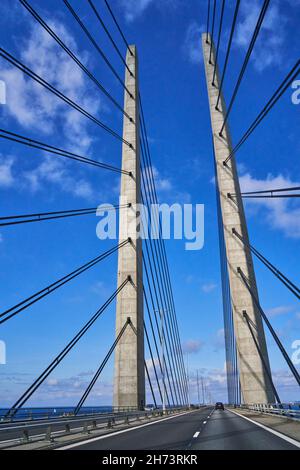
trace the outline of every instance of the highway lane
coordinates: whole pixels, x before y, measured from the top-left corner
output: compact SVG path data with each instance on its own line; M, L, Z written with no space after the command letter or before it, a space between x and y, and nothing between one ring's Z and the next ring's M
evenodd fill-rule
M117 433L104 438L93 438L86 442L73 444L62 449L79 450L188 450L192 451L201 450L300 450L297 446L244 419L227 410L223 411L208 408L183 415L134 429Z
M207 420L213 410L212 406L207 408L187 413L183 415L164 419L164 420L154 423L150 423L145 426L141 426L137 428L100 439L92 439L88 442L80 444L65 447L74 450L165 450L182 450L188 448L194 435L202 425L203 421Z
M300 450L296 446L262 428L227 410L215 410L210 419L203 427L199 435L192 440L191 450Z

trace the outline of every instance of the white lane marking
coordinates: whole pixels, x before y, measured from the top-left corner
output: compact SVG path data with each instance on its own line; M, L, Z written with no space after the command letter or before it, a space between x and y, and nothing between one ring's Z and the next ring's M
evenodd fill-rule
M271 433L284 440L294 445L299 448L300 448L300 442L295 440L294 439L287 436L264 425L255 421L232 410L228 409L227 410L244 419Z
M196 432L193 436L193 438L197 438L200 434L200 432Z
M163 422L188 414L195 413L197 410L187 412L178 414L178 415L157 420L150 423L145 424L137 426L127 429L111 433L101 436L86 440L82 440L82 441L62 447L53 450L66 450L83 445L91 443L96 441L101 440L128 432L138 429L156 424L160 424L158 423Z
M208 421L204 421L203 424L206 424L207 422Z

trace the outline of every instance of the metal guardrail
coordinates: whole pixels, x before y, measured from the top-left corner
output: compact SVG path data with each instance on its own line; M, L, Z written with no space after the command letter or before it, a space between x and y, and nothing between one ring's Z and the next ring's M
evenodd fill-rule
M102 411L98 407L90 408L75 415L73 407L69 409L63 408L44 408L42 409L38 408L22 409L12 418L4 418L8 410L0 408L0 423L7 422L21 422L41 420L52 420L64 418L70 418L74 417L76 418L94 416L98 415L105 416L136 411L136 408L130 407L114 408L110 411Z
M300 419L300 404L286 404L250 404L248 405L244 404L235 407L237 408L246 409L262 413L270 414L278 416L282 416L295 419Z
M20 436L12 439L9 444L6 440L6 448L13 446L31 442L38 442L43 441L51 443L57 438L67 436L74 437L81 434L89 435L92 431L110 429L114 428L114 426L127 425L144 420L145 421L160 417L166 416L188 410L189 408L182 407L180 408L176 408L168 409L165 411L158 409L152 411L138 412L139 411L125 413L125 412L108 416L99 415L86 419L79 417L79 421L70 419L63 425L63 429L55 429L55 422L45 423L45 429L39 431L38 435L32 434L32 430L34 430L34 422L28 422L28 426L24 425L20 426Z

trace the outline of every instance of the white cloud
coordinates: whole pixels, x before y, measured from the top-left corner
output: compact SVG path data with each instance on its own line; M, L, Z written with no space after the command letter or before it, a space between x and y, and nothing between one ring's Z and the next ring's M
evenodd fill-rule
M83 178L78 177L74 177L68 166L63 162L47 155L39 166L33 170L20 173L19 177L20 181L20 187L28 187L28 181L30 184L30 188L33 192L41 190L44 188L49 188L49 183L57 187L63 191L79 198L90 199L96 195L93 188L89 182Z
M32 170L21 170L13 169L17 162L13 157L4 157L0 155L0 188L8 188L15 186L20 190L36 192L44 189L49 191L49 184L59 189L76 197L83 198L88 200L97 196L96 192L90 183L86 179L79 177L75 177L66 163L47 155L43 158L41 164Z
M202 26L195 22L194 22L189 25L187 30L185 39L183 47L183 52L189 61L194 64L198 64L203 62L202 50L201 37L201 33L205 30L205 26L203 24Z
M296 201L292 201L287 198L283 199L245 199L246 205L252 209L252 213L261 215L261 212L265 214L265 220L272 229L279 230L284 233L287 238L300 238L300 204ZM284 177L283 175L273 176L272 174L268 174L266 179L257 179L246 173L240 177L240 183L242 192L247 192L273 189L277 189L295 186L300 186L300 182L293 181L288 177Z
M171 181L167 178L162 177L158 171L156 167L152 167L153 176L155 181L157 191L169 191L173 189Z
M125 15L125 20L130 23L136 20L142 16L146 11L152 5L161 10L167 8L165 7L173 8L177 7L181 2L181 0L120 0L120 3L124 11Z
M121 0L122 7L124 8L126 21L131 22L132 22L143 14L148 7L153 3L153 0Z
M225 333L224 328L220 328L222 329L217 330L213 342L215 351L224 350L225 348Z
M26 77L20 70L4 64L0 70L0 78L6 82L7 94L7 103L5 110L25 128L47 134L62 131L65 135L65 139L71 151L76 148L77 152L86 152L92 144L92 138L88 130L89 120L31 79ZM89 91L88 82L82 70L71 60L46 31L35 25L22 45L20 57L22 62L68 97L87 109L93 114L100 110L101 102ZM49 21L49 25L77 56L80 56L75 40L61 23ZM87 62L87 55L83 53L82 61Z
M183 352L186 353L198 353L202 348L204 344L203 342L199 340L195 340L191 339L183 343Z
M252 55L254 67L260 72L269 66L280 65L284 57L282 47L285 40L285 33L286 19L281 10L282 4L276 0L269 8L266 15ZM253 1L248 0L242 3L241 14L242 19L238 24L234 42L236 46L247 49L253 34L261 8L261 4L257 0Z
M0 153L0 188L7 188L13 186L15 180L12 172L12 168L14 161L15 160L11 157L3 157Z
M294 310L293 307L289 306L276 306L278 307L271 308L266 310L266 314L270 317L274 317L290 313L291 312Z
M214 291L217 287L217 284L213 283L206 283L201 286L201 290L205 293L210 293Z

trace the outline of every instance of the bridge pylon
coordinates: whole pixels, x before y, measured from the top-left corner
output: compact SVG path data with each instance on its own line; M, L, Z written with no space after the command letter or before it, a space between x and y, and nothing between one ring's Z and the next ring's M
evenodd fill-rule
M239 274L239 269L242 269L253 292L258 296L256 281L251 252L234 235L232 231L234 228L248 243L248 232L240 190L238 175L234 155L224 166L224 162L232 150L232 145L229 127L227 124L220 136L220 133L226 113L224 98L222 93L216 110L216 106L219 93L220 81L219 71L217 66L213 85L214 70L216 57L214 44L211 49L212 35L204 33L202 37L202 42L209 102L214 147L217 184L218 184L224 236L226 249L227 263L233 316L234 332L236 343L239 374L242 399L244 403L275 403L275 398L269 378L271 374L267 348L261 316L249 292ZM262 357L261 359L242 312L246 311L252 326ZM234 194L234 198L230 198L228 194Z
M142 240L138 236L138 218L137 205L141 200L140 156L139 133L139 102L138 79L138 66L137 51L135 46L130 46L127 52L126 61L127 65L126 69L124 107L123 138L127 143L123 142L122 151L122 169L128 173L122 173L121 184L120 203L131 205L119 212L119 242L130 238L130 243L123 247L118 253L118 287L129 277L131 281L118 293L116 308L116 337L129 316L134 328L128 328L116 348L115 353L114 376L114 391L113 404L115 408L131 408L142 409L145 405L144 339L143 314L142 246Z

